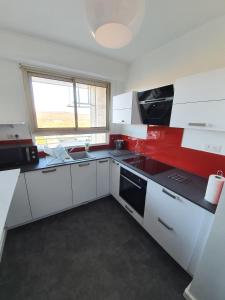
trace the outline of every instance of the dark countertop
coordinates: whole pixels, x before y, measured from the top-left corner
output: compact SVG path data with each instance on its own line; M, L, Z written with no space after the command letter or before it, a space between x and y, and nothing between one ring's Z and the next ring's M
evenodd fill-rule
M90 154L94 157L88 160L95 160L107 158L111 158L119 162L152 180L185 198L189 200L195 204L203 208L212 213L215 213L217 206L210 203L205 200L204 201L204 197L207 185L207 180L204 178L184 171L180 169L174 168L164 172L155 175L151 175L123 161L124 159L135 156L135 154L131 152L123 156L115 156L110 153L110 150L102 150L98 151L91 151ZM22 173L25 172L34 171L47 168L51 168L84 162L85 161L77 161L66 163L59 164L55 165L47 165L47 162L45 158L40 158L39 163L30 165L16 166L16 168L20 168ZM167 177L175 173L183 176L187 177L187 181L181 183ZM11 169L15 169L14 165Z

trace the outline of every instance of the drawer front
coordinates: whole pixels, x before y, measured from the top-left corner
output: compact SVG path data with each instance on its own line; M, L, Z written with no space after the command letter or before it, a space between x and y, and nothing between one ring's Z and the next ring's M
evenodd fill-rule
M146 206L144 220L144 226L146 229L169 254L184 268L187 269L189 263L196 243L203 218L203 210L189 201L154 182L150 181L149 182L146 200Z

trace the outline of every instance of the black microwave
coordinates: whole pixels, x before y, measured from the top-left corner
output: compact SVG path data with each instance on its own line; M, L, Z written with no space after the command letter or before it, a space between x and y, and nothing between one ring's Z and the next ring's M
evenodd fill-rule
M37 146L33 145L3 145L5 146L0 146L0 167L4 167L18 165L28 164L33 163L37 163L39 160Z

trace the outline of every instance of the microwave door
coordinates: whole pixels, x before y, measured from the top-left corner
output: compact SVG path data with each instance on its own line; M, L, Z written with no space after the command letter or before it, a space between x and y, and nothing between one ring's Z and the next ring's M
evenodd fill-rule
M4 166L5 165L21 164L22 163L25 161L25 154L23 150L23 148L8 148L7 150L3 149L4 150L0 150L0 165Z

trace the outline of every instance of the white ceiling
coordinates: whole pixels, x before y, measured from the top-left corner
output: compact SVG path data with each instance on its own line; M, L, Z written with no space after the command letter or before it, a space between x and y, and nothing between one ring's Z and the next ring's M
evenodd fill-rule
M141 27L134 39L129 45L121 49L107 49L102 47L97 44L90 34L83 5L85 0L65 0L61 1L53 0L17 0L13 1L5 0L0 0L0 28L7 29L40 37L72 46L81 48L125 62L130 62L145 53L153 50L214 18L225 14L225 0L146 0L146 10L144 19Z

